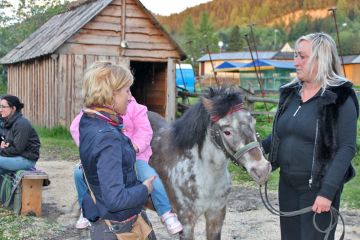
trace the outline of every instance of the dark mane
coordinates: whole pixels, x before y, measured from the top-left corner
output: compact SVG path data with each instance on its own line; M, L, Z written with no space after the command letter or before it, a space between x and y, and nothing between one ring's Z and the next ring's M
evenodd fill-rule
M199 151L201 151L205 138L206 134L206 130L210 123L210 116L218 116L221 118L225 116L230 110L234 106L243 102L242 101L239 90L233 87L225 87L213 88L209 88L206 92L202 97L208 99L212 101L212 110L210 114L205 108L201 101L187 110L182 117L175 122L172 127L172 134L174 141L175 145L180 149L191 149L196 143L199 147Z

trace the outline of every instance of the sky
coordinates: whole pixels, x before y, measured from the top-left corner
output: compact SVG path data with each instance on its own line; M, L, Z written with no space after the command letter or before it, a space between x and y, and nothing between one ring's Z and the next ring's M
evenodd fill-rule
M186 9L187 8L191 7L204 3L212 1L213 0L140 0L145 7L152 12L156 14L165 15L169 15L173 13L178 13ZM11 2L17 4L19 0L12 0ZM5 10L5 14L10 14L10 12ZM41 0L37 1L41 2Z
M145 7L152 12L157 14L164 15L169 15L173 13L178 13L186 9L187 8L192 7L198 5L202 3L210 2L212 0L140 0Z

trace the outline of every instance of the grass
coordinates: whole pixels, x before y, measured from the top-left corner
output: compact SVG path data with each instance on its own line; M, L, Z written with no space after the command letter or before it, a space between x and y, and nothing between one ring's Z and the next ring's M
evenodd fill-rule
M55 154L62 159L66 160L70 160L74 158L74 157L78 158L79 152L78 154L78 149L71 137L69 130L63 127L59 126L60 127L55 127L50 129L42 127L35 127L36 130L40 138L41 144L41 153L45 152L45 151L51 154Z
M66 230L58 224L51 222L49 222L45 219L28 216L27 217L14 215L11 211L1 208L0 209L0 240L20 240L25 239L29 240L34 239L47 239L48 236L59 236Z

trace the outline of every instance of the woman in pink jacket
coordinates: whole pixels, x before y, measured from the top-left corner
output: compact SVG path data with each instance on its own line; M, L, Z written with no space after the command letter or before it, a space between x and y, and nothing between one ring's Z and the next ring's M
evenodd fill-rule
M147 107L137 103L134 97L132 97L128 105L126 115L122 116L124 122L124 126L123 130L125 135L131 139L134 148L136 152L136 159L135 167L138 179L138 180L142 182L146 179L152 176L158 176L153 182L153 191L151 195L152 200L157 213L161 218L167 229L170 234L175 234L181 231L183 227L175 214L171 212L171 206L164 187L157 173L148 163L152 153L150 145L153 133L147 114ZM80 207L82 206L82 199L87 190L87 187L84 180L81 165L78 165L74 171L74 179L78 194L78 199ZM77 146L79 146L79 122L82 115L82 111L73 121L70 127L71 135ZM76 224L76 228L86 228L89 224L88 219L83 218L82 213Z

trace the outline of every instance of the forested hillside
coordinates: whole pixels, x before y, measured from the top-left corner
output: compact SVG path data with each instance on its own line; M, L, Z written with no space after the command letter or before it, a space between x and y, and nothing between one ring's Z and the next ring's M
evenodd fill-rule
M180 31L187 17L191 16L195 25L200 23L201 15L205 12L207 12L210 20L216 29L232 27L238 25L246 25L252 22L262 25L267 25L276 19L280 19L284 16L295 12L299 10L303 10L326 9L330 7L337 6L340 11L347 11L351 15L360 14L360 0L274 0L212 0L211 2L205 3L186 10L178 14L174 14L169 16L157 16L160 22L168 27L169 31L174 33ZM277 22L279 26L284 26L281 22Z
M336 39L335 23L332 13L327 10L336 6L336 15L341 43L341 53L345 55L354 54L360 54L360 0L354 0L239 0L213 0L213 1L190 8L180 13L169 16L156 16L169 32L182 46L189 57L187 61L196 65L196 60L207 52L207 48L212 52L245 51L249 48L244 36L250 34L249 24L253 26L254 37L255 41L250 40L250 44L256 43L258 50L278 50L288 41L291 45L300 36L308 33L321 31L329 33ZM223 44L221 50L218 44L220 40Z

